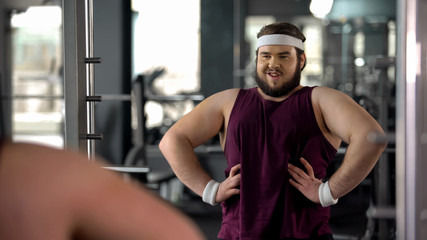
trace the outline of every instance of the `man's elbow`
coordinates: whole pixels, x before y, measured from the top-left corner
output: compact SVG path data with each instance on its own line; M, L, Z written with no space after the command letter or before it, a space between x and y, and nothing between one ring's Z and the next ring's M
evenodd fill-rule
M164 135L159 143L159 147L160 151L164 154L168 151L168 147L172 145L171 143L172 141L172 137L170 133L168 132L167 131L165 135Z
M373 147L377 149L377 151L381 154L385 149L386 148L389 141L390 136L388 135L380 128L369 132L367 136L367 140L371 143Z
M182 148L187 146L187 142L189 145L189 142L186 136L178 132L169 130L170 131L167 131L165 135L164 135L159 143L159 147L160 151L164 154L169 152L173 152L177 149L182 149Z

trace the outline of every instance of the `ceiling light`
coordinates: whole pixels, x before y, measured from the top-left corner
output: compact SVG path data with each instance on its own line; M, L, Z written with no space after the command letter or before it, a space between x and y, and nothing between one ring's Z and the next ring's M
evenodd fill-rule
M324 18L331 10L333 4L333 0L312 0L310 6L310 10L312 14L316 17L320 18Z

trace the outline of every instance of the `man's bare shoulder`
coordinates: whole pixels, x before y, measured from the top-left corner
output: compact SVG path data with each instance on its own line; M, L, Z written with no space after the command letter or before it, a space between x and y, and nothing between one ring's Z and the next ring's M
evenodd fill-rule
M328 87L324 86L315 86L317 87L313 88L313 93L321 94L336 93L341 93L341 91Z
M233 89L229 89L221 91L216 93L211 96L212 97L223 99L224 98L228 100L231 98L236 98L240 90L239 88L231 88Z
M240 90L241 89L235 88L231 89L229 89L218 92L212 95L206 99L206 101L214 104L220 106L225 107L234 105L234 103Z
M344 93L340 91L329 87L322 86L318 86L314 88L312 94L312 99L314 102L318 102L320 100L332 100L347 99L350 97Z

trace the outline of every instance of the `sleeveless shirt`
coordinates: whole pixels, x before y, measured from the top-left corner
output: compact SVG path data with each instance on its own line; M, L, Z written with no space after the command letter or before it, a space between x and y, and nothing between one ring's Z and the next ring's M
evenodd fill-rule
M240 195L236 195L221 203L223 218L218 238L223 239L261 239L310 238L332 233L328 223L330 216L330 207L323 208L320 204L313 203L289 183L288 162L304 170L306 170L300 161L302 156L310 163L313 168L316 178L321 179L325 178L328 166L335 156L337 151L324 136L317 123L314 113L311 100L312 87L304 87L281 102L268 101L258 94L257 88L241 89L238 94L230 115L224 152L228 166L224 173L228 177L232 166L241 163L241 176Z

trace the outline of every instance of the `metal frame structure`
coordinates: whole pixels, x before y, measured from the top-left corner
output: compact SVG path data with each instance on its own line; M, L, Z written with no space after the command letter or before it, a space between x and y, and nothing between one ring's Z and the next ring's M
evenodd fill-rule
M425 12L427 8L427 0L398 0L398 6L398 37L397 80L397 119L396 144L397 148L396 165L397 183L396 181L397 195L396 203L397 209L397 238L406 240L427 239L427 192L424 185L426 178L425 171L427 167L427 123L426 107L427 97L425 93L427 89L426 63L427 47L427 32L425 26L427 19Z
M96 96L94 96L94 72L93 63L101 63L101 59L93 57L93 0L68 0L63 2L64 49L64 76L65 116L65 147L83 152L87 152L89 158L94 160L95 154L95 140L103 139L101 134L94 134L95 129L94 108L94 101L96 101Z
M68 0L63 2L64 55L64 75L65 117L65 148L76 150L87 154L89 160L95 160L96 153L95 148L95 141L103 138L102 134L95 134L95 114L94 103L102 100L102 96L95 96L95 85L94 68L93 64L101 63L101 58L93 56L94 49L93 40L93 0ZM119 166L105 167L108 169L120 172L131 173L148 173L150 170L144 162L142 166L135 167L131 166ZM130 95L123 99L114 95L112 100L126 101L130 100ZM134 159L129 159L128 155L127 162L133 163ZM130 156L137 158L142 156L132 155Z
M71 0L67 1L63 1L63 5L64 51L64 79L65 113L65 147L81 151L87 151L87 141L85 137L87 133L86 90L86 65L84 61L86 53L85 47L80 46L86 46L85 25L85 4L84 0Z

